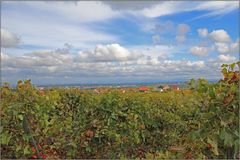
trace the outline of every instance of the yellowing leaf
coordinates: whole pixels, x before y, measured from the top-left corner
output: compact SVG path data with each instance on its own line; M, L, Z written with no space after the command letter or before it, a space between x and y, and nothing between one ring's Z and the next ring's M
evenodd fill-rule
M207 139L207 143L208 143L212 146L212 150L215 155L219 155L218 149L218 145L216 141L214 141L209 138Z

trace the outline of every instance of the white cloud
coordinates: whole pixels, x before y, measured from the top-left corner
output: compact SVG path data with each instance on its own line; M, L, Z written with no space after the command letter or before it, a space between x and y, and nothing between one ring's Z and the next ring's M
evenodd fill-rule
M194 10L206 10L212 12L225 7L233 6L236 2L216 3L216 8L211 2L210 5L203 5L208 3L206 2L196 2L190 3L182 1L177 2L140 2L142 3L134 2L117 2L81 1L73 3L74 2L42 2L38 1L34 2L20 2L12 1L10 2L3 2L3 5L13 6L17 6L20 8L27 8L24 10L19 9L13 10L2 10L2 26L21 35L24 43L25 44L37 46L43 46L47 48L56 48L67 42L79 47L86 49L91 47L99 43L121 43L121 42L118 36L104 32L104 29L94 25L89 25L90 22L105 22L110 19L122 17L129 18L125 15L135 15L137 19L150 19L147 17L157 17L159 16ZM179 30L182 35L177 35L176 39L180 42L184 42L187 38L182 34L189 30L181 26ZM162 26L172 31L173 25L170 21ZM29 10L34 10L34 14L29 14Z
M83 51L79 52L79 61L88 61L99 62L124 61L128 61L136 59L140 55L138 55L135 53L131 52L118 44L110 44L106 45L97 45L93 51Z
M24 72L41 75L44 74L46 75L50 73L56 72L56 74L68 74L68 72L80 72L76 69L79 69L86 74L92 74L90 72L93 72L98 71L99 73L104 72L104 75L111 71L109 67L114 68L118 68L120 71L128 66L137 65L137 62L139 59L146 60L146 64L150 65L153 64L157 64L159 58L162 59L166 59L173 52L172 48L165 46L159 46L149 47L137 46L130 49L126 49L118 44L111 44L107 45L97 45L93 50L85 51L81 51L78 55L70 53L69 47L67 46L64 48L53 50L43 50L35 51L21 55L16 56L12 55L5 54L1 53L2 60L3 70L16 70L20 72ZM150 59L145 59L150 56ZM128 70L132 70L130 67ZM116 72L119 70L115 70ZM90 71L89 73L86 71Z
M34 51L36 52L28 53L27 53L21 56L7 56L3 54L3 57L2 62L3 66L6 65L9 67L14 67L20 69L31 69L36 70L39 68L45 68L50 71L54 69L52 68L57 68L57 66L66 65L70 64L72 62L72 58L70 54L66 53L62 53L57 51Z
M229 44L221 42L216 42L215 45L217 51L221 54L225 54L230 52L230 49Z
M2 75L6 81L12 80L10 82L15 84L18 79L22 79L31 78L34 83L49 83L51 82L55 84L58 83L96 83L100 83L100 80L105 80L102 82L109 82L110 80L114 80L111 82L125 82L128 80L135 82L140 82L143 80L153 81L180 80L188 80L191 78L195 78L204 77L208 79L215 79L219 77L219 72L215 72L215 70L219 71L219 68L212 68L211 66L206 65L204 61L175 60L165 60L157 59L152 57L146 58L146 57L134 61L106 62L91 63L85 62L67 61L63 64L53 64L49 66L43 65L38 65L31 63L26 62L15 66L12 66L5 61L2 66ZM67 81L63 80L62 77L68 77ZM8 61L17 60L15 59L9 59ZM18 57L18 59L25 59L22 57Z
M8 48L16 47L20 42L20 39L17 35L12 33L5 29L2 29L1 27L1 47Z
M153 17L157 17L165 15L172 14L180 11L176 9L176 5L177 6L181 5L181 2L177 2L175 3L174 1L174 3L170 1L171 2L163 2L148 8L145 8L139 12L141 13L139 14L143 14L145 16L153 18Z
M190 31L190 26L186 24L178 24L177 29L177 34L180 35L184 35Z
M201 38L204 38L208 36L208 29L204 28L201 28L197 30L198 33Z
M199 18L209 16L214 16L223 15L229 13L230 11L237 10L239 6L239 5L237 1L222 1L202 2L190 2L192 3L181 1L168 1L166 2L160 2L157 4L150 6L143 7L142 9L139 9L138 13L147 17L155 18L156 17L174 14L182 12L195 11L208 11L208 13L195 18Z
M236 40L236 42L215 42L211 43L212 45L207 44L207 46L205 45L192 46L189 50L189 52L195 55L200 56L204 56L208 55L209 52L215 51L220 54L235 54L239 53L239 44L240 46L239 40Z
M21 55L15 54L8 54L2 55L4 77L33 77L37 78L46 77L52 77L56 79L67 76L70 82L73 77L111 77L123 76L134 78L138 76L142 78L148 77L158 79L194 78L199 76L214 77L216 72L206 67L211 65L201 61L173 60L168 60L176 53L181 53L179 47L184 47L183 51L187 51L184 45L171 47L159 45L147 46L144 50L142 46L136 46L133 50L132 46L124 47L119 45L124 34L119 36L108 30L109 20L113 18L123 18L137 24L140 20L154 23L145 28L153 29L152 38L154 42L159 44L160 38L163 32L169 34L173 41L183 42L187 39L186 35L191 31L190 27L186 24L179 24L176 28L172 22L166 22L155 25L155 17L196 10L207 11L207 16L216 15L222 15L228 13L228 11L236 9L236 2L195 2L191 3L182 1L170 2L142 2L138 6L138 2L132 2L129 4L126 2L111 2L104 4L104 2L66 2L3 2L2 5L15 5L16 9L12 10L10 9L2 11L2 26L7 29L22 36L24 44L31 46L39 46L49 50L41 51L36 50ZM230 38L226 31L222 30L218 30L209 34L203 29L199 32L199 36L211 38L216 50L222 54L233 52L238 53L239 42L232 43ZM67 42L82 50L78 55L70 54L67 49L54 50L51 48L57 48ZM206 46L197 45L189 49L194 55L207 55L211 49ZM235 59L228 55L221 55L216 61ZM35 10L29 15L29 10ZM223 9L227 7L231 9ZM4 51L10 51L5 49ZM19 9L24 8L25 10Z
M96 12L99 10L93 7L94 6L102 7L101 3L93 2L79 2L79 6L75 6L74 3L65 2L16 2L13 1L9 2L4 2L3 5L14 5L19 9L11 10L5 10L1 12L1 25L5 28L21 35L22 43L28 45L44 47L48 49L52 49L57 48L67 42L84 49L89 48L96 45L96 43L115 43L120 40L117 35L110 34L105 32L97 26L93 24L89 25L88 22L94 22L106 20L112 16L113 14L110 12L101 18L101 14ZM34 10L35 11L29 14L29 10ZM85 10L89 11L85 13L80 13ZM91 15L87 14L88 12L92 13ZM24 10L19 8L23 8L27 8ZM59 12L64 9L66 11ZM93 10L95 16L93 16ZM71 17L75 17L72 20Z
M148 65L152 66L160 64L159 63L159 62L158 58L150 57L152 56L147 56L147 57L140 59L137 60L137 65Z
M153 58L159 59L157 58L164 59L168 59L174 56L173 55L173 54L181 52L184 52L184 47L179 47L181 46L175 47L167 45L157 44L155 45L145 45L129 46L129 50L132 50L132 52L142 54L144 58L145 57L150 56Z
M138 10L142 10L142 9L151 7L160 3L156 1L155 2L153 1L137 1L139 2L133 1L103 1L103 3L108 5L114 10L122 10L120 11L124 10L127 11L131 10L135 11Z
M9 55L5 54L2 52L1 53L1 60L4 61L8 61L10 57Z
M177 26L177 30L176 33L177 31L176 35L177 34L175 38L177 41L177 42L182 43L186 41L186 35L190 30L190 26L186 24L178 24Z
M237 60L236 57L228 55L219 55L218 57L220 61L225 62L233 62Z
M189 53L191 53L198 56L204 56L208 55L209 51L209 48L201 46L195 46L191 47L189 51L191 52Z
M236 1L207 1L209 2L204 2L199 4L199 5L195 7L195 10L205 10L210 11L210 12L199 16L194 19L197 19L205 17L223 15L227 14L232 11L235 10L237 10L239 7L239 3Z
M228 34L225 30L221 29L217 30L215 30L210 33L209 35L210 39L216 42L230 42L231 40L230 36Z
M217 10L221 10L229 7L233 9L233 8L237 8L239 4L237 3L239 2L233 1L209 1L207 2L199 3L199 5L194 9L201 10L211 10L209 11Z
M168 21L155 24L154 27L154 31L156 31L162 33L170 32L174 32L175 26L173 22L169 20Z
M208 11L208 13L201 16L212 16L223 15L230 12L230 11L238 9L239 5L237 1L217 1L207 2L209 1L201 2L191 2L191 3L183 1L179 1L151 2L143 2L125 1L106 2L108 1L104 2L104 3L110 6L113 10L124 11L128 11L131 13L139 15L143 15L147 17L155 18L156 17L174 14L182 12L195 11Z
M239 48L240 44L239 40L239 39L235 41L237 42L215 42L214 45L217 51L221 54L234 54L239 53Z
M239 54L240 43L240 39L239 38L235 41L237 42L235 42L231 44L230 43L231 52L234 53L238 53Z
M212 31L209 35L208 32L209 31L205 28L201 28L197 30L200 37L205 38L203 37L208 37L208 39L205 39L205 43L204 41L202 45L194 46L192 46L189 51L193 54L196 55L203 56L201 55L206 55L211 51L215 51L220 54L234 54L239 53L239 47L240 43L238 38L236 41L237 42L232 42L231 38L225 30L221 29Z
M3 5L21 6L27 8L31 8L35 10L35 12L43 12L46 14L52 15L53 14L62 19L66 19L70 21L81 23L86 22L93 22L106 20L111 18L120 16L119 12L118 11L114 11L107 5L100 1L74 1L76 2L68 1L70 2L56 1L53 2L49 1L11 1L9 2L4 2Z
M82 25L78 25L78 26L62 22L55 22L51 23L42 21L36 19L32 19L32 17L17 15L11 18L15 21L8 19L2 18L3 24L7 28L9 28L14 31L21 35L22 41L25 44L37 46L43 46L47 48L57 48L61 46L67 42L79 47L84 48L88 48L94 45L98 42L104 43L107 42L114 42L119 40L117 36L109 34L99 30L93 29L89 26ZM22 23L23 20L27 23Z
M104 77L105 80L109 78L124 77L137 80L145 79L164 80L175 80L180 78L183 79L196 78L206 76L210 79L213 74L212 70L207 68L207 66L204 61L174 60L169 60L166 56L172 53L174 48L156 45L153 49L142 49L145 47L134 47L139 49L137 53L142 53L134 58L132 56L138 50L132 49L127 49L117 44L110 44L108 45L97 45L94 50L80 53L79 55L71 54L68 50L68 48L59 49L51 51L37 51L18 56L10 56L5 54L1 54L2 58L2 66L3 76L6 80L10 80L15 83L18 79L25 78L31 78L38 81L43 78L45 82L50 82L57 83L52 80L57 80L62 77L68 77L68 81L74 82L74 80L81 80L85 79L86 82L91 82L94 78L97 82L100 77ZM164 54L159 51L165 52Z

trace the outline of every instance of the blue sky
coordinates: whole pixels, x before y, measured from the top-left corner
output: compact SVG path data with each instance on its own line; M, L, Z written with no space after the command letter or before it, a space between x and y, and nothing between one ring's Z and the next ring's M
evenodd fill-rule
M2 80L15 84L17 80L30 78L36 84L96 83L111 83L171 81L180 81L203 77L210 80L216 80L221 78L220 71L221 64L234 62L239 59L239 6L238 1L208 1L204 2L196 1L140 1L136 2L132 1L119 2L115 1L83 1L67 2L57 1L53 2L41 1L34 2L28 1L3 1L1 8L1 49L2 71Z

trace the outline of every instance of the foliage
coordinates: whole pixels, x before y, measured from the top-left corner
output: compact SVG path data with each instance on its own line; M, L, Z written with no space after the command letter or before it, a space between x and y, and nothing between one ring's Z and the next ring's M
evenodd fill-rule
M19 81L16 88L12 89L7 83L3 84L1 88L1 144L2 158L47 158L81 158L149 158L169 159L184 158L236 158L239 151L239 73L240 62L222 66L222 73L224 77L218 83L210 84L205 79L191 80L189 83L191 91L156 93L149 93L129 92L123 93L115 90L111 90L107 93L97 94L94 92L76 89L65 89L59 88L39 90L33 86L29 79L23 82Z

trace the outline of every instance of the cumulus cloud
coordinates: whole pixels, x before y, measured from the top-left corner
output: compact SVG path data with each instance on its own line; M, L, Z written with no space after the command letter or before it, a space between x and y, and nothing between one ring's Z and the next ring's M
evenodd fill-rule
M197 30L198 33L201 38L204 38L208 36L208 29L204 28L201 28Z
M170 45L168 46L174 45L176 44L175 39L175 37L177 33L177 28L175 24L171 21L170 20L158 22L154 21L156 20L151 20L141 19L139 22L139 26L141 30L147 33L151 33L152 35L152 41L154 45L158 44L165 45Z
M19 70L33 70L37 72L38 72L39 69L44 69L45 72L51 72L56 71L59 66L65 65L63 66L68 66L70 65L72 61L72 57L71 55L67 53L59 52L57 50L55 51L36 51L31 53L27 53L21 56L12 56L6 55L2 53L2 63L3 67L5 66L18 69Z
M231 44L230 43L231 52L234 53L238 53L239 54L240 43L240 39L239 38L235 41L237 42L235 42Z
M78 55L71 53L67 48L67 44L64 49L60 49L45 51L37 51L18 56L12 56L1 53L3 77L8 79L13 78L15 82L20 78L45 79L45 82L55 79L67 77L72 83L74 79L83 80L88 80L98 79L103 76L106 81L106 77L110 77L114 78L119 77L126 77L126 79L132 79L139 80L146 78L157 80L175 80L180 78L187 80L190 78L196 78L204 76L210 77L213 76L212 69L209 69L207 64L203 61L177 60L169 60L167 57L160 54L164 50L169 52L169 47L164 48L163 46L156 48L156 53L152 53L152 49L141 52L140 46L138 52L144 55L133 57L134 49L127 49L117 44L110 44L108 45L98 45L91 51L83 51Z
M227 62L232 62L236 61L236 57L228 55L219 55L218 57L220 61Z
M102 62L121 61L128 61L133 60L139 57L140 55L133 52L131 52L127 49L123 47L118 44L110 44L106 45L97 45L93 51L83 51L79 52L79 55L78 60L81 61L85 61Z
M175 2L98 2L68 2L6 2L2 3L8 7L18 6L25 9L11 10L2 13L2 20L3 26L12 31L21 35L24 40L25 44L35 46L46 48L56 48L66 42L78 47L74 49L75 53L81 47L81 51L77 54L70 53L71 45L66 45L66 47L61 49L36 51L22 55L12 56L15 54L2 54L2 60L4 76L19 75L39 78L44 76L47 77L67 77L71 80L72 77L86 77L90 76L94 77L123 76L133 77L137 76L146 77L155 77L158 79L178 78L180 74L184 78L203 75L208 76L214 74L211 69L207 72L210 65L202 61L174 60L169 60L173 54L187 51L184 45L183 45L172 48L156 47L163 38L166 44L169 38L176 43L175 40L182 43L186 41L187 36L191 29L189 25L185 24L174 25L172 21L163 22L159 20L156 25L156 17L183 12L194 11L203 11L209 15L222 15L231 10L238 9L237 2L195 2L191 3L182 1ZM124 42L125 34L117 36L118 32L111 32L107 29L108 23L113 18L119 18L127 22L129 18L135 22L143 21L152 22L151 27L152 40L155 45L143 50L138 45L135 50L121 46L116 43ZM232 43L230 36L223 30L218 30L208 33L206 28L200 28L198 31L200 37L208 37L211 41L217 51L221 54L216 61L235 59L228 55L233 52L239 52L239 42ZM189 49L191 53L200 56L206 55L212 50L208 46L196 45ZM19 42L15 41L14 45L4 45L7 46L16 46ZM37 11L29 15L29 10ZM162 38L163 34L168 34L168 37ZM178 50L183 46L184 50ZM117 24L111 22L113 26ZM97 44L105 44L101 45L94 46ZM173 58L179 58L179 55ZM98 22L101 22L100 27Z
M189 52L195 55L200 56L204 56L208 55L209 52L214 51L215 51L220 54L234 54L239 53L239 45L240 45L238 41L238 40L235 42L216 42L212 43L211 47L210 45L206 46L200 46L202 45L194 46L190 47Z
M200 37L202 38L207 37L205 40L206 43L202 45L192 46L189 50L190 53L200 56L207 55L209 52L214 51L220 54L234 54L239 53L239 50L240 42L238 38L235 42L232 42L231 38L227 32L227 31L221 29L219 30L215 30L213 31L209 34L207 29L205 28L201 28L197 30Z
M226 43L220 42L216 42L215 45L217 51L221 54L225 54L230 52L230 48L228 44Z
M191 52L189 53L193 53L191 54L199 56L204 56L208 55L208 54L210 50L209 48L202 46L195 46L191 47L189 51Z
M164 59L168 59L172 57L177 52L184 52L184 48L179 47L169 46L167 43L166 45L162 44L157 44L155 45L140 45L128 47L130 48L128 49L135 53L138 53L143 56L138 57L140 58L150 56L155 58L159 58L163 60Z
M186 35L190 30L190 26L186 24L178 24L176 34L177 34L175 38L176 38L177 42L182 43L186 41Z
M169 20L168 21L156 24L155 23L154 30L154 31L161 32L159 33L173 32L175 28L175 26L173 22Z
M179 24L177 27L177 34L180 35L184 35L188 32L190 31L190 26L186 24Z
M74 54L70 52L71 45L66 44L64 48L53 50L43 50L35 51L21 55L17 56L9 56L11 55L1 53L3 69L4 70L11 68L23 72L21 71L27 72L31 71L32 74L39 73L46 74L56 72L67 73L72 71L76 72L77 69L81 69L81 72L84 72L84 76L85 75L97 70L99 74L102 72L105 74L109 74L111 69L108 67L115 68L113 72L121 71L125 67L129 65L136 65L138 60L141 59L149 64L157 64L158 58L163 59L167 58L170 53L171 48L164 46L156 46L152 48L146 49L141 48L137 47L130 50L123 47L118 44L98 45L92 50L84 51L80 51L79 54ZM152 58L146 58L150 56ZM130 68L127 70L131 70ZM115 69L118 68L119 70Z
M217 30L212 31L209 35L209 38L215 42L230 42L231 40L230 36L228 34L225 30L221 29Z
M215 42L214 45L217 51L221 54L234 54L239 53L239 48L240 44L239 40L239 39L235 41L237 42Z
M152 37L153 44L168 44L169 46L174 45L176 45L176 42L181 43L185 42L187 39L187 34L191 31L191 27L187 24L181 23L183 24L177 24L175 25L172 21L168 20L169 21L164 21L160 23L148 22L143 22L143 25L141 22L141 26L143 30L143 31L152 33L154 34ZM160 38L163 37L165 38Z
M1 47L8 48L15 47L20 43L20 39L16 34L12 33L5 29L2 29L1 27Z

